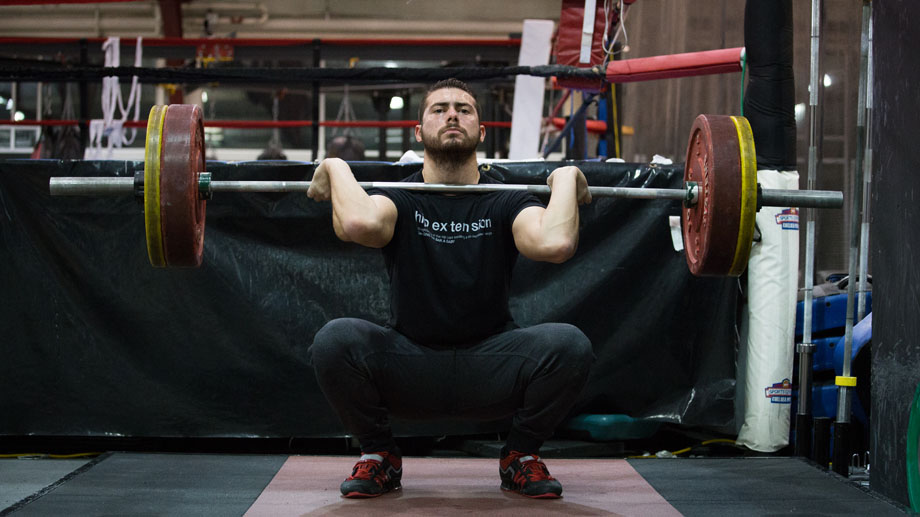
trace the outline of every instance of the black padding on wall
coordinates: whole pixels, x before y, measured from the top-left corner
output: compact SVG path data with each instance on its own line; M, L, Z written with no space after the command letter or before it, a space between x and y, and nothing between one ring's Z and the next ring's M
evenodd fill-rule
M744 100L744 114L751 124L756 146L756 157L759 169L782 170L796 170L796 125L794 112L795 96L795 85L793 69L793 29L792 0L747 0L745 8L745 52L749 77Z
M920 40L920 3L913 0L892 0L873 3L873 112L871 117L873 158L870 242L872 247L873 299L871 454L872 464L870 481L872 488L897 501L908 504L906 469L906 442L909 408L920 379L920 270L917 259L920 248L920 177L920 130L917 123L920 101L917 86L920 82L920 60L917 55L917 44Z
M74 162L46 160L0 160L0 270L2 357L0 395L5 417L0 420L0 435L88 435L93 436L234 437L339 436L342 432L302 357L315 332L329 319L351 315L383 323L388 313L386 276L380 251L338 241L332 231L329 203L315 203L302 194L219 193L208 203L203 267L189 270L152 269L147 260L141 205L126 197L49 197L50 176L131 176L144 165L136 161ZM691 277L682 254L673 250L667 216L680 213L679 202L600 199L582 209L582 236L577 256L563 265L518 261L513 286L512 312L521 325L557 320L580 326L593 342L598 361L577 411L632 414L692 425L730 425L733 416L735 329L737 280ZM580 164L592 184L681 188L682 168L588 162ZM314 165L294 162L208 163L214 179L309 179ZM501 423L477 424L399 422L400 434L463 434L501 429ZM544 183L554 163L525 163L492 167L491 173L507 183ZM364 162L353 165L360 180L398 180L420 166Z

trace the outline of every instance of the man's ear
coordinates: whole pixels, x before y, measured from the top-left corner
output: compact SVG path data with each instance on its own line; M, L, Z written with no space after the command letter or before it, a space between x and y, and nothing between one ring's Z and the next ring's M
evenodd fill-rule
M421 126L422 125L418 124L415 127L415 137L417 142L422 142L421 131Z
M485 126L481 124L480 124L479 128L480 132L480 142L484 142L485 134Z

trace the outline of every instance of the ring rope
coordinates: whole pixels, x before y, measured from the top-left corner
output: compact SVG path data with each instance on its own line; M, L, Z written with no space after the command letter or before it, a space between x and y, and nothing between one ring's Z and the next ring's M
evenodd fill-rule
M407 46L411 47L422 46L428 47L435 46L463 47L474 46L499 47L520 47L521 38L475 38L471 39L441 38L248 38L222 37L210 38L160 37L143 39L145 47L170 48L196 48L202 46L231 46L237 48L270 47L286 48L291 47L311 47L317 44L327 47L348 46ZM40 45L78 45L84 42L91 44L101 44L107 39L103 37L82 38L78 37L0 37L0 44L29 46ZM129 46L127 42L122 46Z
M139 83L184 83L189 84L218 82L227 83L260 84L330 82L359 82L376 83L431 82L451 78L469 81L504 78L520 75L601 80L606 79L603 67L582 68L562 65L539 65L534 66L410 68L394 68L378 67L366 68L218 67L190 69L181 68L117 67L66 67L6 66L0 67L0 80L13 81L68 82L93 81L108 77L132 78L137 75Z
M204 122L204 127L209 127L231 129L264 129L313 127L313 120L213 120ZM416 120L389 120L385 121L365 120L338 121L334 120L320 121L318 126L325 127L385 128L413 128L420 122ZM80 120L24 120L20 121L0 121L0 126L80 126ZM604 134L607 130L607 122L600 120L585 120L587 132L594 134ZM511 121L482 121L484 127L511 129ZM126 121L121 125L125 128L147 128L147 121ZM564 127L566 120L560 117L555 117L547 120L558 130Z
M204 127L250 129L313 127L313 120L212 120L204 122ZM346 121L326 120L319 122L318 126L329 127L384 128L412 128L419 124L419 120L356 120ZM0 127L7 126L79 126L82 121L74 119L36 120L28 119L19 121L7 120L0 121ZM606 124L602 121L589 120L587 126L589 131L602 132L606 130ZM481 121L484 127L511 128L511 121ZM148 121L125 121L122 127L131 128L147 128ZM553 124L560 128L566 122L561 116L552 119Z

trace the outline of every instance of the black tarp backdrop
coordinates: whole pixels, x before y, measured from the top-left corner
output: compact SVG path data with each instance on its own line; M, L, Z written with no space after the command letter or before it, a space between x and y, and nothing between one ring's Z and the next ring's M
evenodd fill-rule
M217 194L208 204L203 267L198 269L156 270L147 263L142 206L130 197L50 197L47 184L51 176L131 176L144 165L140 162L104 161L0 160L0 269L2 356L0 435L167 437L339 437L344 432L319 391L303 353L317 330L330 318L353 316L383 322L388 314L386 276L380 251L338 241L331 230L330 203L317 203L298 193ZM622 413L688 425L732 426L738 285L735 279L693 277L671 242L667 215L679 215L679 202L599 199L582 209L582 234L578 254L562 266L520 259L514 274L512 312L521 325L557 320L578 325L591 339L598 359L585 392L575 412ZM681 188L681 167L582 162L590 184ZM314 165L294 162L208 163L215 179L309 179ZM501 430L503 423L396 422L399 435L455 435ZM492 166L491 174L508 183L543 183L555 164L537 162ZM352 164L360 180L399 180L420 166L363 162Z
M917 169L920 164L920 133L916 118L920 110L920 95L917 91L920 75L915 47L920 38L920 3L910 0L893 0L873 3L873 63L871 143L873 151L870 243L872 247L873 299L873 330L871 356L871 487L884 495L905 504L910 504L907 473L907 448L909 410L920 379L920 318L920 270L917 266L917 251L920 247L920 209L917 202L920 180Z

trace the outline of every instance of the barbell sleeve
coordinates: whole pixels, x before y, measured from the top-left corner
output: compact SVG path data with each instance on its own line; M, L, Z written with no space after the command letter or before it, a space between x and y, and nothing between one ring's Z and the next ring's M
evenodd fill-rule
M842 191L802 190L762 189L759 194L760 196L760 204L764 206L787 207L828 208L834 208L838 209L843 207L844 200Z
M110 178L106 177L51 177L49 184L49 193L53 196L125 196L134 194L134 179L123 177Z

